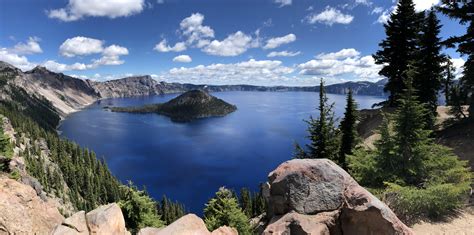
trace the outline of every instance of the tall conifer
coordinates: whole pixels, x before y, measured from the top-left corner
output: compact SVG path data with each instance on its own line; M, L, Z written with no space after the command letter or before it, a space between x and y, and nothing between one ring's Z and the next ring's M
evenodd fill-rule
M353 93L351 88L347 95L346 102L347 100L344 116L340 124L341 139L341 143L339 153L339 157L338 161L341 167L347 170L347 166L346 155L352 154L355 147L357 143L357 136L358 136L356 128L357 116L357 105L353 97Z
M417 45L419 37L421 19L420 14L415 12L413 0L399 0L396 11L391 16L387 23L384 26L387 37L379 44L380 50L373 56L377 64L384 65L379 74L388 78L388 82L385 86L385 91L390 93L388 103L389 106L397 106L397 100L399 99L405 88L406 73L408 69L408 65L416 58L418 46Z

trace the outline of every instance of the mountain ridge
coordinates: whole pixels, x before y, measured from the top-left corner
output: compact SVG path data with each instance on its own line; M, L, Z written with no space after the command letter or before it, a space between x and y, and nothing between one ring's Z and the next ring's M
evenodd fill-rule
M95 81L88 79L85 80L60 73L53 72L42 66L38 66L28 71L24 72L10 64L0 61L0 73L7 73L14 78L13 83L22 88L27 92L38 97L43 97L50 101L57 110L62 119L71 113L76 112L100 99L144 96L168 94L173 93L180 93L192 90L203 90L207 92L248 91L260 91L279 92L292 91L315 92L319 90L319 86L308 86L304 87L288 86L267 86L245 85L200 85L183 83L170 83L162 81L157 81L148 75L140 76L133 76L107 81ZM386 79L375 83L366 81L339 83L325 86L327 93L336 94L346 94L349 89L352 89L355 95L385 96L383 89Z

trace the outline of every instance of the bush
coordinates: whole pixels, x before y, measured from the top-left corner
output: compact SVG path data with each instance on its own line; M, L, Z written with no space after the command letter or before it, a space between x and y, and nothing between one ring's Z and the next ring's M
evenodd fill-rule
M251 231L248 217L244 214L232 192L224 187L221 187L214 197L207 203L205 209L204 208L205 221L207 228L212 231L218 228L218 227L226 225L237 229L240 234L244 235L251 234Z
M396 213L398 217L404 221L413 223L422 218L428 218L434 220L439 219L447 215L452 214L463 205L462 201L465 201L471 186L467 182L460 184L438 184L422 189L414 187L405 187L395 184L387 183L387 187L383 197L383 199L389 206Z

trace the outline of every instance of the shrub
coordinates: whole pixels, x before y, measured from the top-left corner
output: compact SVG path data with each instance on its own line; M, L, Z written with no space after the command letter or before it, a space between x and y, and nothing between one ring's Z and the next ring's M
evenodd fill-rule
M439 219L447 215L452 214L463 205L463 202L468 194L470 187L469 183L466 182L461 184L437 184L424 188L419 188L407 186L405 187L395 184L387 183L387 187L383 197L383 199L392 209L396 213L398 217L404 221L413 223L422 218L428 218L434 220Z

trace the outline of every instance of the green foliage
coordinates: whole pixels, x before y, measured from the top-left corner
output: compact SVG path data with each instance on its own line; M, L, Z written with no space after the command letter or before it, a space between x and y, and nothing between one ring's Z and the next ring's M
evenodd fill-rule
M160 227L164 226L164 222L160 218L158 213L157 206L156 202L151 199L144 190L140 190L130 182L129 182L128 186L121 185L121 189L125 192L124 198L119 201L119 205L123 212L127 227L133 232L138 232L140 228L149 227Z
M0 127L0 155L2 155L6 157L11 158L13 154L13 145L10 141L9 137L5 134L1 126Z
M356 128L356 123L358 118L357 113L357 104L353 98L353 94L351 89L350 89L347 96L346 100L347 102L345 112L339 128L341 132L341 142L339 152L339 157L338 161L340 165L343 169L347 170L347 166L346 155L352 154L355 147L356 147L358 139L358 134Z
M464 113L463 105L466 98L465 94L461 91L461 89L460 85L453 85L451 88L450 97L449 102L450 100L450 105L449 114L453 115L455 118L459 120L463 118L466 118L466 115Z
M162 216L161 218L165 223L166 224L170 224L186 214L186 211L183 205L177 202L174 202L169 199L165 196L162 197L161 203L159 207L159 211Z
M453 82L455 78L455 68L452 61L450 56L447 56L445 62L444 68L443 85L443 91L445 95L445 99L446 105L452 105L451 98L451 94L453 86Z
M379 44L380 50L373 56L377 64L383 65L383 67L379 73L379 74L388 78L388 82L385 86L385 91L390 92L388 103L389 106L393 107L398 105L397 101L400 97L405 89L405 81L407 77L407 72L409 68L409 64L416 59L418 46L417 46L420 29L420 23L422 19L421 15L415 12L413 0L399 0L395 13L392 13L391 17L384 26L387 37Z
M455 47L457 44L457 51L462 55L466 55L467 59L464 65L463 76L460 81L461 87L461 91L466 95L470 105L469 108L469 119L474 122L474 49L473 43L474 39L474 18L472 15L474 11L474 2L466 0L458 1L446 0L442 0L442 4L438 9L451 18L458 20L462 25L466 25L466 34L459 36L453 36L446 40L444 43L450 47Z
M434 143L430 136L431 131L427 129L426 124L422 118L426 110L417 100L412 87L409 83L408 88L400 101L400 105L393 116L386 116L379 130L381 137L375 144L376 150L358 150L349 158L351 173L362 185L380 189L385 188L383 195L385 200L398 215L407 221L421 217L436 218L441 215L446 215L458 208L462 205L462 201L467 195L472 177L466 162L458 160L449 148Z
M266 212L266 203L261 192L252 192L250 191L246 188L242 188L240 191L240 205L244 213L248 218L252 218L261 215L261 214Z
M399 217L404 221L411 221L413 222L423 218L429 218L434 220L439 219L446 215L451 214L461 207L467 196L471 186L467 183L457 185L455 184L437 184L423 188L411 187L409 186L405 187L395 184L388 183L384 199Z
M15 171L10 172L9 177L10 178L15 180L19 180L21 177L21 176L18 170L13 170Z
M339 145L339 132L335 125L335 121L333 108L334 104L329 104L326 94L322 78L321 80L319 95L319 104L318 109L319 113L319 117L316 119L311 116L309 120L307 120L310 144L306 145L308 151L306 152L298 145L296 145L296 157L301 158L327 158L339 163L338 161Z
M425 104L428 111L425 116L428 126L433 130L437 112L436 113L439 89L441 89L444 69L442 63L446 61L446 57L442 53L442 44L439 35L441 27L440 23L434 11L429 11L424 21L422 28L422 34L420 35L418 57L414 63L413 62L416 72L416 76L413 77L413 85L417 92L417 98L421 103Z
M215 197L209 200L204 210L205 222L208 229L212 231L223 225L229 226L237 229L239 233L244 235L251 234L251 230L248 217L244 213L240 207L236 199L231 191L223 187L221 187L217 193L216 191Z

